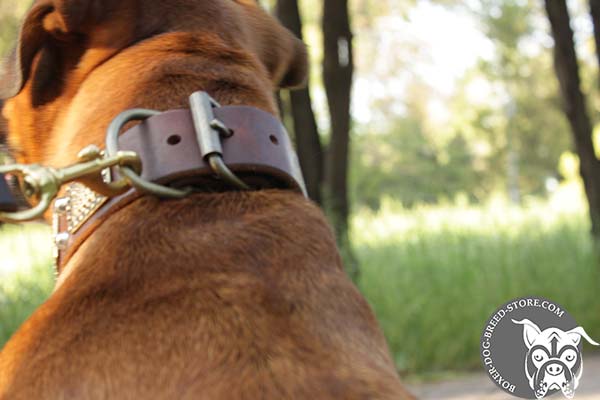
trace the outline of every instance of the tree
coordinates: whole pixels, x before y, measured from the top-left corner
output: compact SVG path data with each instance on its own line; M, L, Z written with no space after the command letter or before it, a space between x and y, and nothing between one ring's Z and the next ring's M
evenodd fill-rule
M331 119L331 133L325 167L325 177L326 199L332 222L351 274L356 276L357 272L356 265L351 254L348 233L349 202L348 195L348 164L349 156L351 119L350 114L351 92L354 72L353 61L352 35L350 24L348 5L348 0L324 0L322 23L324 45L323 78Z
M555 43L554 48L554 58L555 70L563 100L563 107L571 128L576 150L580 159L580 173L582 177L589 206L589 210L592 226L592 233L597 243L600 243L600 163L595 154L592 133L592 125L586 109L586 101L582 91L577 58L574 45L573 31L570 25L570 18L565 0L545 0L545 7L550 22L552 34Z
M590 0L590 11L593 23L594 31L594 36L596 47L596 53L598 61L600 67L600 0Z
M0 164L2 164L4 160L4 155L2 155L6 153L6 142L5 144L6 138L7 128L5 119L3 118L1 114L0 115ZM2 110L3 106L3 102L4 101L0 100L0 111ZM0 178L4 178L1 175Z
M560 106L561 99L558 93L558 86L555 82L552 56L545 49L536 34L536 25L544 11L539 2L515 0L482 0L476 9L471 9L479 18L489 39L493 42L495 50L492 56L480 62L481 71L489 82L501 89L502 96L501 107L495 106L490 111L494 110L502 116L498 130L494 133L497 145L492 147L497 164L503 165L498 176L503 180L510 199L517 203L522 196L547 193L546 183L548 178L560 176L557 168L561 154L571 149L570 136L563 134L569 129ZM526 43L529 51L522 51Z
M308 85L304 88L291 91L290 96L291 110L297 150L300 163L305 179L309 197L317 203L321 203L321 186L323 178L323 152L316 122L312 107L310 91ZM275 11L276 15L283 25L295 34L298 38L303 39L301 20L297 0L278 0Z

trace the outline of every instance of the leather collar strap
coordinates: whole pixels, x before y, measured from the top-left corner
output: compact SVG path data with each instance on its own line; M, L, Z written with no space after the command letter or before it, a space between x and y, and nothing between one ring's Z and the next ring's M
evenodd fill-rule
M275 188L290 189L306 195L304 183L297 158L285 129L279 120L265 112L248 106L226 106L213 109L215 117L234 133L230 136L222 139L222 159L232 172L253 189ZM140 157L143 167L141 177L146 180L174 187L185 188L193 187L194 191L208 192L233 190L230 185L220 180L202 157L190 110L171 110L151 117L127 131L119 137L119 149L135 151ZM57 198L54 205L55 257L59 272L85 240L108 217L143 195L134 188L122 195L109 199L92 191L80 184L74 183L67 188L65 197Z

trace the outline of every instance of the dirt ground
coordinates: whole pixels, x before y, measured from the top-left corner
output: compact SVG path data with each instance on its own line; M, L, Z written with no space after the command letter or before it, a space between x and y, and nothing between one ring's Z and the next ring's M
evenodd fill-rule
M515 398L506 394L495 386L485 373L469 375L465 377L433 383L409 385L411 390L419 399L428 400L438 399L451 400L515 400ZM579 387L576 391L575 396L575 400L600 400L600 355L584 357L584 368L582 378ZM562 395L558 394L551 397L555 399L565 398Z

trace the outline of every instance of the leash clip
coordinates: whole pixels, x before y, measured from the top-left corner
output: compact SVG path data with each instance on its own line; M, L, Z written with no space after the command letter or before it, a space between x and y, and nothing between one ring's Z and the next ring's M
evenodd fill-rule
M20 178L23 195L30 202L36 204L32 207L23 211L0 212L0 221L10 223L19 223L34 220L42 217L45 212L50 208L52 202L63 185L73 182L78 182L103 195L114 196L123 193L128 187L127 181L123 179L113 183L103 178L108 168L116 166L126 166L139 170L141 169L140 159L135 152L127 151L120 151L111 156L105 156L96 146L92 145L85 148L78 154L79 162L63 168L46 167L35 164L30 165L16 164L0 166L0 175L11 174Z

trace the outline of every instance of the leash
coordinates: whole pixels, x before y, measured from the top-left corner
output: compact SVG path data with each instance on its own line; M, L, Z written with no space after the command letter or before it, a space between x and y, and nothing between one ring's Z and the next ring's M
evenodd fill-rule
M183 198L193 193L238 190L257 190L271 188L289 189L306 196L306 191L297 157L284 127L278 119L259 109L243 106L221 106L205 92L195 92L190 97L190 109L172 110L164 112L142 109L127 110L116 117L107 129L105 151L93 146L85 147L78 155L78 162L63 168L16 164L0 166L0 176L8 174L18 177L23 197L33 206L19 211L17 198L5 179L0 179L0 222L19 223L39 219L52 207L55 249L54 253L57 268L66 263L81 244L106 218L143 195L152 195L167 199ZM121 135L122 128L131 121L143 121ZM57 197L64 187L64 196Z

